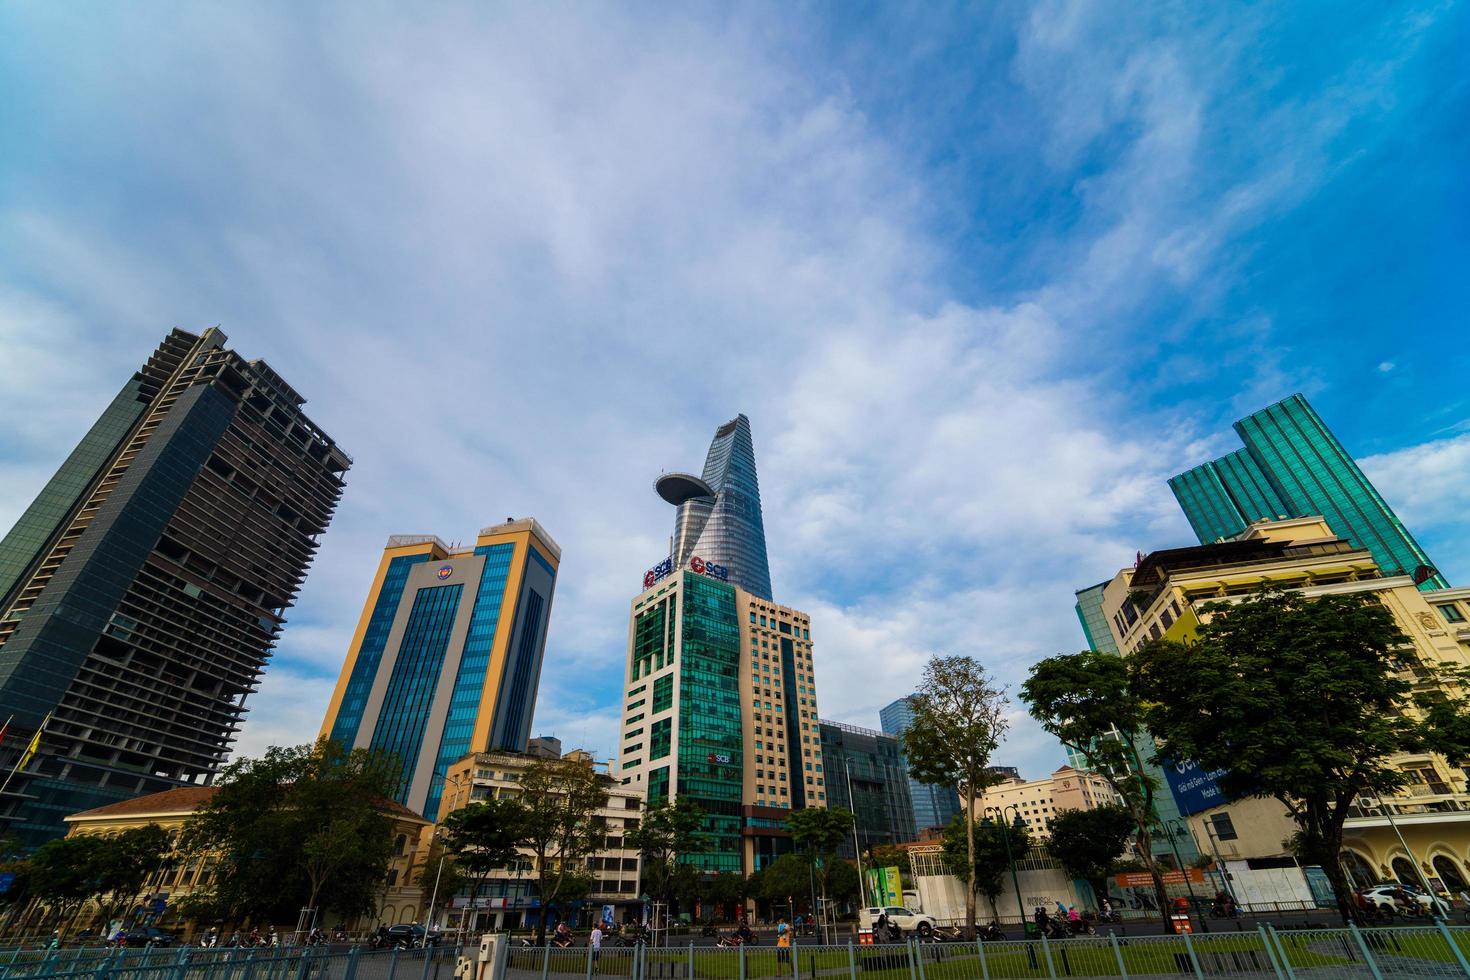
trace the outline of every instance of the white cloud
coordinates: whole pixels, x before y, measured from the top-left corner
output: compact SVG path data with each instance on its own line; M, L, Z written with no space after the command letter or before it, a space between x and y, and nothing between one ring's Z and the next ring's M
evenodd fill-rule
M312 676L284 663L273 663L266 672L259 690L248 703L247 721L234 748L233 757L258 757L271 745L296 745L310 743L316 740L323 719L323 710L331 693L333 680Z
M1470 433L1364 458L1359 462L1365 473L1409 528L1470 523Z
M0 387L0 410L17 464L0 479L0 524L7 523L168 326L222 323L243 355L264 357L310 400L308 410L355 458L346 495L250 716L241 751L314 737L386 535L420 531L463 540L505 516L537 515L565 548L535 729L612 753L629 602L643 569L662 553L672 513L649 489L661 468L698 468L714 425L741 410L753 418L777 597L812 613L823 715L875 727L877 707L910 690L928 653L974 653L1014 689L1034 658L1080 645L1071 592L1108 576L1138 548L1188 540L1162 478L1202 458L1198 426L1150 408L1133 373L1150 350L1126 339L1131 309L1161 288L1213 296L1227 243L1317 180L1330 127L1288 140L1294 121L1355 103L1346 98L1276 116L1246 177L1201 195L1202 150L1251 22L1153 41L1101 8L1037 7L1017 30L1016 79L1035 104L1042 146L1026 147L1063 175L1104 142L1121 147L1070 187L1077 227L1055 245L1049 274L1025 292L962 303L929 216L942 209L902 147L871 121L842 85L788 56L779 24L615 8L299 9L180 8L168 25L111 13L105 46L33 64L34 90L60 101L46 117L71 121L108 166L107 181L4 216L0 238L15 261L0 282L0 340L24 365L24 388ZM1242 325L1242 398L1284 383L1266 317ZM1005 751L1031 775L1056 767L1061 751L1023 721ZM36 31L56 46L89 38L57 13ZM37 401L61 376L76 396Z

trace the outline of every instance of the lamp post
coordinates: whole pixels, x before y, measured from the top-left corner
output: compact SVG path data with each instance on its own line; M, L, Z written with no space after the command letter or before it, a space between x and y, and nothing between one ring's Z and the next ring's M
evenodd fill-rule
M845 755L843 761L845 778L850 806L854 816L853 827L853 840L859 880L860 900L863 906L867 905L866 899L867 895L862 863L862 850L859 842L858 833L857 806L853 792L849 766Z
M445 770L435 768L432 773L446 783L452 784L455 792L449 801L449 812L453 812L459 800L462 783L468 779L472 784L472 774L468 772L450 777ZM432 926L436 908L437 893L446 857L442 849L427 917L424 941L427 944L429 930ZM464 929L464 916L477 914L475 909L462 910L458 935L462 936ZM431 843L440 834L437 826L430 838ZM436 817L443 819L440 814L436 812Z
M1176 866L1183 877L1190 900L1191 907L1198 917L1200 922L1202 931L1206 933L1210 931L1206 915L1199 905L1190 881L1188 871L1184 866L1175 839L1175 831L1172 824L1181 823L1178 819L1168 820L1160 819L1160 831L1168 838L1176 860Z
M1023 823L1019 806L1013 805L995 807L985 807L982 823L989 826L991 812L997 815L997 825L1002 837L1003 845L1010 870L1017 901L1023 938L1026 933L1027 921L1020 891L1017 871L1009 845L1010 832L1005 823L1005 811L1014 810L1014 823L1018 825ZM971 868L971 876L973 880L974 872Z
M441 857L439 862L425 924L425 934L420 945L427 946L429 933L433 926L437 900L437 894L444 864L445 856L441 850ZM438 835L437 827L431 834L430 841L432 847L432 842Z
M1238 897L1234 892L1229 873L1224 863L1218 847L1218 841L1212 820L1206 819L1204 824L1221 876L1224 886L1231 899L1232 903L1236 908L1240 908L1241 904Z
M1408 844L1396 822L1390 809L1386 806L1380 793L1374 792L1380 808L1383 812L1414 867L1426 895L1432 902L1433 917L1437 920L1442 920L1438 896L1432 889L1420 863Z

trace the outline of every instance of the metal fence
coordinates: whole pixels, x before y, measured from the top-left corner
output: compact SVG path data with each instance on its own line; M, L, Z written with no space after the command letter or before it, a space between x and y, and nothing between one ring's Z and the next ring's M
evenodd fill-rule
M1470 927L1439 926L1359 930L1355 928L1278 931L1266 925L1250 931L1210 935L1075 938L1060 940L829 946L802 944L786 949L758 946L729 949L690 946L682 948L608 947L596 952L587 948L513 947L503 956L503 973L492 980L592 980L597 977L624 977L635 980L811 980L846 977L852 980L1060 980L1067 978L1208 977L1273 980L1360 978L1368 980L1439 977L1470 978Z
M136 949L97 947L80 947L49 950L19 948L0 952L0 980L452 980L459 951L456 947L371 951L362 946L336 952L324 947L276 947L213 949L193 947Z

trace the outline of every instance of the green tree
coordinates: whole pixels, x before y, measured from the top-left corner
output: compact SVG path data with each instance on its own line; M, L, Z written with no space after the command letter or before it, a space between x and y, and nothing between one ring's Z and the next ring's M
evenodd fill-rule
M789 852L778 857L763 870L760 877L761 895L770 902L787 907L786 916L793 917L798 906L810 906L806 897L810 896L813 877L811 863L801 855Z
M667 902L674 898L675 872L683 857L696 847L704 815L700 807L690 799L682 797L672 803L666 799L655 802L646 808L638 827L625 833L626 844L639 850L643 858L643 877L649 892L656 899Z
M1126 854L1128 841L1135 831L1133 819L1126 809L1116 806L1105 806L1092 809L1067 810L1055 815L1050 824L1048 850L1071 878L1086 881L1092 888L1099 904L1107 894L1106 879L1115 872L1118 861Z
M469 908L474 911L480 890L491 872L510 866L519 859L519 848L528 836L526 809L519 800L506 798L477 801L452 811L443 818L439 834L457 869L471 884ZM456 887L445 894L457 894L460 886L456 881Z
M942 833L943 859L952 874L976 893L985 895L990 904L993 916L1000 917L997 902L1012 862L1024 856L1031 846L1029 831L1019 820L1012 824L984 819L972 822L972 827L966 828L964 814L957 814Z
M584 860L602 841L606 834L596 812L606 804L611 777L597 773L589 764L575 759L537 760L521 775L519 802L524 806L526 825L525 844L533 853L543 914L538 925L538 938L544 940L546 921L543 910L568 900L585 875Z
M1168 900L1160 866L1152 851L1154 830L1159 821L1154 801L1159 788L1156 780L1144 773L1137 746L1145 734L1144 706L1129 680L1129 665L1120 656L1094 651L1085 651L1075 654L1053 656L1034 664L1020 696L1043 729L1085 758L1087 768L1105 779L1121 799L1133 822L1136 850L1152 879L1160 913L1167 922Z
M855 820L854 813L839 807L827 808L809 807L804 809L788 812L786 819L795 846L805 852L818 871L816 878L820 885L820 893L825 899L829 894L830 875L835 864L840 863L835 854L840 845L851 838Z
M261 920L294 921L300 908L322 905L347 917L375 912L378 893L392 857L393 841L390 794L396 789L401 771L395 759L324 739L313 745L269 748L261 759L240 759L224 770L218 791L186 821L180 847L190 855L208 855L218 862L213 904L227 918L250 916Z
M1340 859L1343 822L1359 796L1396 791L1407 779L1389 760L1398 753L1437 751L1460 765L1470 750L1470 713L1463 699L1442 684L1433 666L1421 663L1388 608L1362 592L1309 598L1296 593L1263 590L1236 604L1210 603L1196 643L1154 642L1132 656L1133 684L1146 703L1145 719L1171 760L1191 760L1207 771L1224 769L1218 781L1227 797L1274 797L1284 804L1300 828L1299 850L1307 862L1320 865L1332 884L1345 922L1357 913Z
M914 719L902 738L912 777L929 785L958 786L964 800L963 814L974 815L977 801L987 787L1001 778L989 769L991 757L1008 727L1005 711L1007 700L1002 689L996 686L979 663L969 656L935 657L926 665L918 692L910 698ZM966 887L966 928L969 936L975 936L976 891L973 883ZM968 866L975 866L974 820L964 820Z
M856 863L843 859L834 859L829 861L827 885L829 897L836 903L855 902L859 900L859 878Z
M902 881L906 888L912 886L912 871L911 858L907 848L888 845L878 845L869 848L864 862L865 866L874 868L895 867L899 869Z
M111 922L122 909L132 904L142 890L144 882L172 850L171 836L156 823L134 828L105 839L107 845L98 855L98 894L108 896L108 901L102 907L104 922Z
M441 831L431 837L423 861L413 873L413 881L419 887L427 912L425 921L434 922L437 909L460 891L467 876L464 872L457 857L450 849L444 835Z
M30 892L49 905L60 923L68 922L88 899L101 893L106 872L107 841L98 835L75 835L45 842L30 859Z

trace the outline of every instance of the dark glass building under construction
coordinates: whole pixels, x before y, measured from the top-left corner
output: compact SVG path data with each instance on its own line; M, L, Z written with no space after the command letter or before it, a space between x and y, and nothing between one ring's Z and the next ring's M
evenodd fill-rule
M1234 423L1234 428L1246 447L1169 479L1170 487L1202 545L1237 536L1253 521L1322 516L1332 531L1369 552L1386 575L1412 575L1422 590L1448 586L1412 535L1303 396L1296 394Z
M906 759L898 736L826 720L820 722L822 758L828 777L829 805L847 809L855 815L856 840L863 850L916 840L918 835L910 793ZM840 856L850 859L855 857L854 839L850 834L839 847Z
M0 765L9 772L39 728L39 752L9 784L0 803L5 830L27 848L63 834L67 814L182 785L210 783L225 758L256 685L341 494L350 458L301 412L305 400L263 361L247 361L224 347L226 336L215 328L196 335L175 329L131 378L0 543L0 719L14 716L8 736L0 747Z

